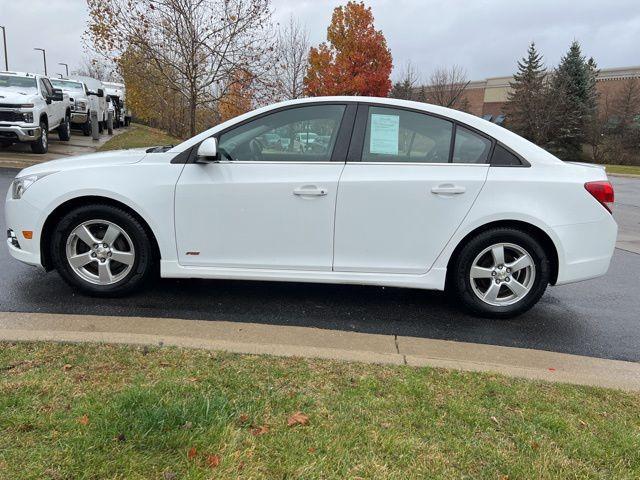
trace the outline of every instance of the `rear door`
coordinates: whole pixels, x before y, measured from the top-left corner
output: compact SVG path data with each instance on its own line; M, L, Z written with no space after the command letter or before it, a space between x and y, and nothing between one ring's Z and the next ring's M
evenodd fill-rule
M412 110L388 106L360 104L347 163L340 179L336 213L334 271L422 274L428 270L462 221L482 188L488 172L492 140L473 130L456 124L451 120Z

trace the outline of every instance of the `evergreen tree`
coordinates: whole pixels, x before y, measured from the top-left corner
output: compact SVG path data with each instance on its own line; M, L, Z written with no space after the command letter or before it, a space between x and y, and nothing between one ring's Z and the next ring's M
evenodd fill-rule
M548 140L549 125L548 110L550 106L547 101L547 86L546 73L542 56L538 52L534 42L531 42L527 52L527 56L518 61L518 70L514 77L514 81L510 84L511 88L505 110L507 117L506 123L509 128L524 137L540 145L544 145Z
M567 159L576 160L580 158L588 127L596 113L597 103L597 93L595 83L595 79L597 72L596 62L592 59L587 62L581 52L579 43L574 41L566 55L562 59L554 74L552 84L552 94L557 110L554 120L553 136L551 147L559 156Z

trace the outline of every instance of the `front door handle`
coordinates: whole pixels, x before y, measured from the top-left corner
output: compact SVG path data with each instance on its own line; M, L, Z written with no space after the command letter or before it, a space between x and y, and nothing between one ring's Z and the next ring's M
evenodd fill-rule
M435 187L431 188L431 193L439 195L455 195L462 194L466 192L466 187L450 184L442 184Z
M313 185L307 185L293 189L293 194L299 196L325 196L328 192L326 188L320 187Z

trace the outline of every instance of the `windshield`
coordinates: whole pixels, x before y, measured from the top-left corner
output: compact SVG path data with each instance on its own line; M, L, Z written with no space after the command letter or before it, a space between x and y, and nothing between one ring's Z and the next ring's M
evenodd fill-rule
M84 92L84 88L82 83L73 81L60 80L52 79L51 82L54 87L69 90L80 92Z
M11 75L4 75L0 75L0 88L5 89L11 89L20 92L37 91L37 86L35 77L27 77Z

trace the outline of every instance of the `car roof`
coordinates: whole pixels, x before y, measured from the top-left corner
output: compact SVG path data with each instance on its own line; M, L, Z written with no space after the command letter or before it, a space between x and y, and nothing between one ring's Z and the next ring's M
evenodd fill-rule
M540 163L556 163L561 162L557 158L531 142L502 127L477 116L454 109L426 103L392 98L356 96L326 96L322 97L310 97L280 102L257 109L231 119L195 136L172 149L172 152L180 152L192 146L222 130L261 114L284 107L320 103L362 103L373 104L385 107L397 107L421 111L448 118L483 132L517 152L529 161Z

